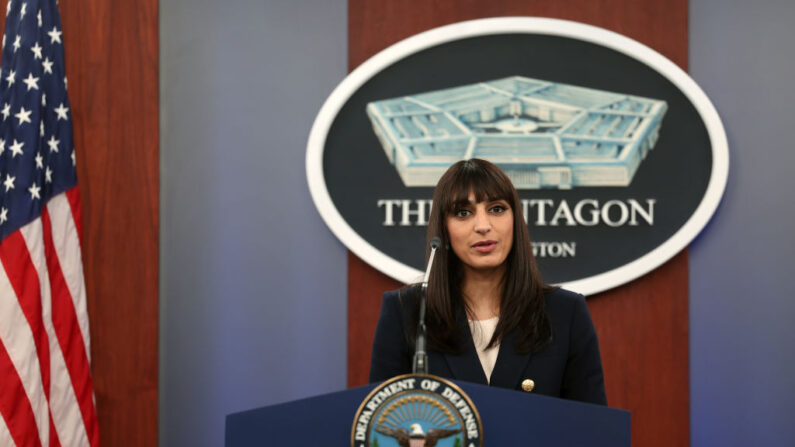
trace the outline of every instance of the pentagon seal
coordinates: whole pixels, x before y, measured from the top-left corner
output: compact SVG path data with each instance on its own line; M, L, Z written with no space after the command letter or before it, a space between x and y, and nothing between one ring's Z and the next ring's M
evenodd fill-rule
M361 260L402 283L414 283L425 271L423 243L432 206L433 189L442 173L454 162L474 158L485 159L501 167L518 190L524 219L532 236L532 247L545 280L589 296L625 284L659 267L689 245L710 220L723 196L729 172L729 148L722 122L710 100L692 78L664 56L634 40L605 29L571 21L532 17L495 17L451 24L417 34L390 46L357 67L336 88L319 111L307 143L306 176L314 204L333 233Z
M447 380L436 376L426 375L401 375L385 381L373 390L364 400L355 415L351 435L351 447L482 447L483 434L481 418L470 398L458 386Z

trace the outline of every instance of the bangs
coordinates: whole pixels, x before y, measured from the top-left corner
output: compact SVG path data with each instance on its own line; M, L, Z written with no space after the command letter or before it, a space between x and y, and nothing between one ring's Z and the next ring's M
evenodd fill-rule
M500 171L489 169L485 166L472 163L465 163L451 179L448 192L443 199L442 208L447 214L453 212L460 206L469 204L469 196L470 192L474 193L476 203L504 200L513 207L514 188L507 176Z

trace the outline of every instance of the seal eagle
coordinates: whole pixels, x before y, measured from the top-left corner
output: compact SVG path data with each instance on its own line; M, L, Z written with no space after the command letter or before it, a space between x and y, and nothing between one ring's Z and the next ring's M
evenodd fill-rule
M427 433L424 433L419 423L410 424L411 434L407 429L402 427L392 428L381 425L373 427L378 433L395 438L398 443L401 447L435 447L439 439L451 436L462 431L461 428L453 430L443 429L429 429Z

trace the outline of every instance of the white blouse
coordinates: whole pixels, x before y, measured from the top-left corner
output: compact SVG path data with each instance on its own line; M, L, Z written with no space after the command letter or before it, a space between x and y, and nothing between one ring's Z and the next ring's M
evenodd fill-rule
M495 317L485 320L470 320L468 321L477 353L488 382L490 383L490 377L495 365L499 349L499 342L490 348L486 349L486 347L490 341L496 329L500 317Z

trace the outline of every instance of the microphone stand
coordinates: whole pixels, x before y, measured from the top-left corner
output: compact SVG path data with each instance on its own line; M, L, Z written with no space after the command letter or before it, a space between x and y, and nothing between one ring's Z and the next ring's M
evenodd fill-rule
M427 356L426 347L426 328L425 319L428 282L436 251L441 244L441 240L435 236L430 243L431 252L423 281L421 287L421 291L417 333L415 344L415 351L412 370L413 374L428 374Z

